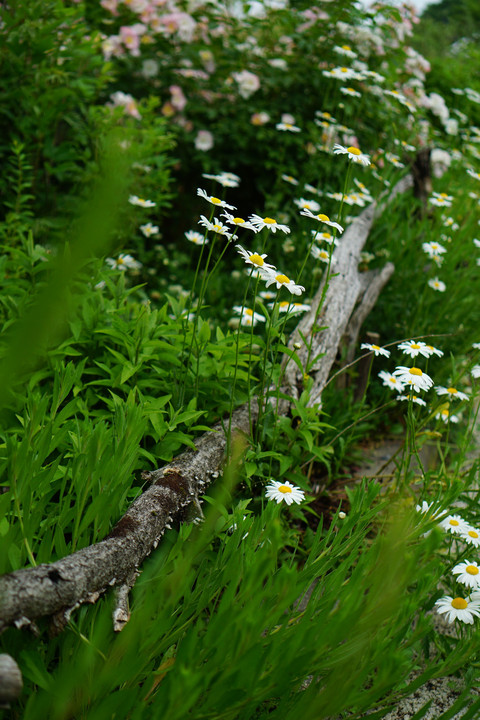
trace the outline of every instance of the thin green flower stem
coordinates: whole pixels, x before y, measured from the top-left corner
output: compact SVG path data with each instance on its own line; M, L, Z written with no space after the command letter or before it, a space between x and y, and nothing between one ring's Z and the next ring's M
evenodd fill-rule
M322 289L321 297L316 310L312 327L311 337L308 346L308 351L305 366L305 373L309 374L309 366L311 354L313 346L313 338L318 318L324 302L327 290L328 290L332 264L332 259L334 244L330 245L329 260L327 265L325 279Z
M189 295L187 303L186 315L182 322L182 332L183 336L182 343L182 348L180 356L182 358L185 348L188 323L193 301L194 294L205 246L208 238L208 228L205 234L195 272L193 283ZM180 407L183 403L186 378L190 361L191 352L193 344L193 336L196 330L197 317L196 316L193 330L192 341L190 347L189 352L182 375L178 406ZM214 209L213 207L208 221L211 222L214 214ZM197 313L200 309L202 303L198 302Z
M257 424L257 439L258 441L261 423L264 413L264 393L265 385L266 367L267 359L270 349L273 322L275 318L275 313L278 301L279 292L277 292L268 325L267 334L263 358L260 390L258 400L259 406L259 410Z
M357 424L363 420L380 411L388 407L392 406L395 402L393 399L382 405L373 409L364 415L357 419L352 423L343 429L330 441L329 446L332 447L335 442L346 432L351 429ZM311 462L308 461L301 466L301 470L302 469Z
M342 217L344 204L344 200L350 183L352 173L352 169L353 161L349 160L344 186L342 194L342 198L339 209L338 213L337 218L338 223L341 224Z
M275 417L278 418L278 410L280 395L280 389L282 380L286 372L289 363L291 359L291 356L288 356L285 364L281 371L280 375L278 379L276 397L275 413ZM276 443L278 436L277 429L278 425L279 424L275 423L271 449L272 454L275 450ZM269 476L271 476L272 472L273 457L271 454L269 464ZM288 317L289 313L287 311L286 316ZM286 321L285 319L284 326L285 326ZM282 331L283 334L283 328Z
M307 360L305 366L305 371L308 375L309 370L309 366L313 342L314 329L316 325L320 311L323 305L329 284L329 280L331 272L332 258L335 245L335 241L337 233L337 229L333 227L333 235L334 241L330 247L329 258L326 274L325 281L323 285L321 298L316 310L312 330L312 336L308 348ZM350 180L352 169L352 162L350 161L348 165L345 180L340 207L337 218L340 224L344 204L344 200Z
M236 385L238 365L240 340L240 334L241 332L243 315L252 274L255 268L252 266L245 289L240 313L239 322L236 335L236 347L235 358L234 373L231 391L231 398L230 402L228 427L226 439L226 457L228 458L230 453L231 441L232 416L233 414L234 398ZM254 324L252 315L252 330ZM250 342L252 344L252 336Z
M184 370L182 380L179 405L182 406L184 398L186 381L193 347L196 341L196 334L198 326L200 312L202 307L204 294L205 280L213 251L217 235L215 234L213 238L207 258L202 280L197 306L197 311L193 322L192 335ZM196 382L198 378L198 364L197 362Z
M313 246L319 233L319 230L317 229L310 243L306 254L302 265L299 271L297 278L297 283L299 283L305 267L307 261L310 255Z
M248 404L249 422L250 434L253 438L253 428L251 408L251 401L252 397L251 388L251 376L250 372L252 359L252 350L254 333L253 328L253 322L250 329L250 339L249 352L248 363L247 382ZM255 311L257 294L260 278L259 274L256 278L254 291L253 308L254 313Z

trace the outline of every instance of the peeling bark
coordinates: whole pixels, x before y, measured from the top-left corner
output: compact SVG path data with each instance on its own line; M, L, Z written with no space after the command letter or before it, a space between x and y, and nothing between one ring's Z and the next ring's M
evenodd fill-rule
M0 578L0 632L12 624L18 628L30 625L36 618L53 615L56 631L62 629L73 610L81 604L96 602L100 595L114 585L117 589L117 601L114 622L117 629L121 629L128 619L128 589L133 586L139 566L156 546L172 521L185 508L218 476L225 455L226 441L223 427L220 423L211 431L206 433L196 441L196 451L190 450L182 454L171 464L142 476L152 484L132 505L104 540L55 562L13 572ZM233 414L233 432L250 433L248 406L243 406ZM256 411L253 405L251 411L255 422Z

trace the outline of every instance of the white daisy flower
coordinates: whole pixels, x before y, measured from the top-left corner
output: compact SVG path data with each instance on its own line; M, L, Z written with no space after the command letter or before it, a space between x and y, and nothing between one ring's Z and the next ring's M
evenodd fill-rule
M209 240L202 234L197 231L189 230L184 233L186 239L193 243L197 245L201 245L208 244Z
M157 235L159 232L159 228L160 227L152 225L150 222L140 226L140 229L143 234L147 237L154 236L152 235Z
M449 408L443 407L439 412L435 414L435 419L442 420L445 424L449 422L456 423L460 422L458 416L450 414Z
M267 270L275 271L275 266L265 263L264 258L266 258L267 254L250 253L241 246L237 244L236 246L237 250L242 256L246 263L254 266L260 269Z
M440 350L432 346L427 344L423 351L423 353L426 357L430 357L434 355L441 357L445 354ZM428 355L426 354L428 351Z
M331 233L323 232L319 232L318 230L312 229L311 232L312 235L316 241L323 241L330 245L338 246L338 241Z
M308 209L314 213L320 211L320 205L317 201L313 200L304 199L303 197L298 199L294 199L294 203L301 209Z
M443 194L441 194L437 197L433 196L428 199L431 204L438 207L451 207L452 203L452 199L447 196L443 198Z
M476 589L480 587L480 569L476 561L471 561L467 560L456 565L452 570L452 574L458 575L457 581L473 589Z
M404 385L411 386L416 393L422 390L428 391L433 384L433 381L430 376L425 373L420 369L415 367L410 368L403 366L398 366L393 373Z
M279 123L278 122L275 126L277 130L286 131L297 133L297 132L301 132L301 128L291 123L283 122Z
M352 97L361 97L361 93L353 88L349 87L340 87L340 92L345 95Z
M370 197L372 198L371 193L363 183L354 178L353 180L355 184L363 195Z
M434 277L436 278L429 279L427 285L428 283L428 286L437 291L441 292L445 292L446 288L446 284L442 281L437 278L439 277Z
M399 349L405 354L413 358L420 354L425 357L429 357L431 353L427 349L427 345L423 342L418 342L411 340L400 343L397 347Z
M468 528L461 531L460 536L463 541L476 547L480 547L480 531L475 528L468 526Z
M467 173L472 177L478 180L480 180L480 173L478 173L471 169L467 169Z
M480 351L480 341L479 343L475 342L477 343L472 343L472 347L475 349L479 349Z
M391 355L390 351L375 344L366 343L362 343L360 347L362 349L367 349L374 352L375 356L384 355L382 356L388 357Z
M473 241L474 245L478 248L480 248L480 240L479 240L475 238L474 240L473 238Z
M359 163L365 166L371 165L371 161L368 155L364 154L357 148L353 146L347 147L343 146L339 144L334 144L334 149L333 147L334 154L347 154L349 159L356 163Z
M134 259L131 255L127 254L120 254L116 259L108 257L106 258L106 262L111 268L123 271L130 270L136 270L142 267L142 264Z
M449 515L439 523L440 527L446 531L452 534L459 535L469 530L470 528L469 524L462 518L458 515Z
M392 97L396 99L400 102L403 103L407 101L407 99L403 94L396 90L384 90L384 95L386 95Z
M208 195L204 189L198 188L197 191L197 195L208 201L210 203L218 207L227 208L231 210L236 209L234 206L228 204L224 201L216 197Z
M286 287L292 294L297 295L302 294L305 290L304 286L296 285L294 281L290 279L285 275L281 273L276 274L272 272L273 273L265 273L264 278L266 281L266 286L267 288L275 282L278 290L282 287Z
M279 312L286 313L288 312L289 314L305 312L310 310L311 306L307 304L298 303L294 303L287 301L283 301L278 304Z
M475 365L474 367L473 365L471 372L472 376L476 379L480 377L480 365Z
M155 207L156 203L155 202L150 200L146 200L135 195L130 195L128 201L133 205L139 206L141 207L148 208Z
M440 255L447 252L446 248L439 243L431 241L433 242L427 242L422 244L422 249L431 257L434 255Z
M281 175L283 176L281 176L284 181L295 186L299 185L299 181L292 176L284 174Z
M228 172L222 172L217 175L207 174L203 174L202 177L214 180L220 183L224 187L228 187L233 188L238 187L240 181L240 177L234 173Z
M400 158L396 155L392 153L388 152L386 153L385 154L385 158L395 166L395 167L400 168L404 168L405 164L401 162Z
M236 217L232 215L227 212L223 212L221 216L226 218L227 222L240 228L252 230L253 232L257 232L257 230L252 224L240 217Z
M266 497L270 500L274 500L278 504L283 501L290 505L294 503L300 504L305 498L305 493L298 487L293 485L288 481L283 482L271 480L269 485L266 488Z
M327 264L330 262L333 262L333 257L331 260L331 255L327 250L321 249L313 245L311 248L311 254L314 258L319 260Z
M215 217L213 222L209 221L203 214L198 222L209 231L213 232L217 234L225 236L229 241L233 235L229 232L230 229L218 219Z
M382 380L382 384L385 386L395 390L398 392L402 392L405 386L392 374L386 371L382 370L378 374Z
M249 222L259 231L265 228L270 230L275 233L277 229L285 233L290 233L290 229L287 225L278 224L276 220L272 218L268 217L262 218L259 215L253 214L249 217Z
M240 325L250 327L254 326L260 322L265 322L265 317L261 314L253 311L252 309L244 307L242 312L242 306L233 306L233 310L239 315L241 315L240 321Z
M445 614L446 618L449 623L453 623L457 619L468 624L473 624L474 620L474 616L480 617L480 599L475 600L471 600L460 597L453 598L449 596L445 596L434 603L438 613Z
M337 79L347 80L354 79L360 80L363 79L363 75L360 73L350 68L344 67L337 67L330 70L325 70L321 73L326 77L329 77Z
M349 58L354 59L358 57L357 53L356 53L352 50L350 46L346 45L339 46L337 45L333 47L333 50L339 54Z
M439 396L448 395L453 398L461 400L468 400L469 396L453 387L449 387L447 388L442 386L438 386L434 388L436 392Z
M409 394L405 395L399 395L397 398L398 401L406 401L411 402L417 404L421 406L426 406L426 402L421 398L413 394Z
M341 234L343 231L343 227L337 223L330 220L328 216L324 214L313 214L309 209L305 209L300 212L301 215L314 219L315 219L337 229Z

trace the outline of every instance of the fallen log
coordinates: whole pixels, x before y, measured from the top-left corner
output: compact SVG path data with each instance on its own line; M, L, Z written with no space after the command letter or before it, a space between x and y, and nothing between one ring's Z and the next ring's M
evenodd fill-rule
M128 620L128 594L136 579L140 565L155 548L173 519L178 520L186 507L191 504L220 473L224 462L227 444L223 423L219 424L195 441L196 451L188 450L168 465L143 475L151 485L131 506L105 539L57 561L31 568L18 570L0 578L0 633L10 626L35 628L35 620L40 617L50 617L57 631L64 627L74 609L85 603L94 603L106 591L114 586L116 593L116 605L113 616L114 630L120 630ZM315 378L309 405L318 404L349 322L354 336L393 271L393 266L389 265L367 285L358 270L360 255L375 216L384 208L373 205L365 209L346 231L336 253L335 276L319 288L312 303L312 308L299 323L288 344L292 349L302 336L312 338L311 357L321 356L308 372ZM235 411L232 420L232 432L248 434L258 415L257 403L252 401L250 409L246 404ZM286 390L292 399L298 398L303 380L293 363L285 367ZM390 197L410 187L411 178L392 190ZM304 344L297 352L306 363L308 350ZM283 400L278 411L288 413L290 403ZM320 333L315 330L319 324L326 326Z

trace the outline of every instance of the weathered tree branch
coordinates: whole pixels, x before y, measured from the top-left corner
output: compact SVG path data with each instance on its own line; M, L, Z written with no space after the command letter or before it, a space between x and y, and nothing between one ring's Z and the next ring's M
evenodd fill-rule
M83 603L94 602L110 587L116 587L115 629L120 630L129 619L128 593L135 581L140 565L156 546L174 518L178 519L181 513L220 474L226 451L226 438L223 424L219 424L195 441L196 451L189 450L165 467L143 474L150 487L137 499L104 540L55 562L13 572L0 578L0 632L10 625L34 627L35 619L46 616L52 618L58 630L62 629L74 609ZM388 264L379 276L362 276L357 269L361 251L371 227L377 209L372 205L364 210L346 231L336 254L335 274L326 288L321 285L312 303L312 309L300 322L289 343L290 349L299 341L301 332L312 339L311 358L317 358L309 372L315 378L310 404L318 404L343 336L349 326L358 330L392 271ZM232 422L232 431L248 434L257 419L258 410L257 403L252 401L250 411L247 404L235 411ZM286 365L287 392L294 398L298 397L303 378L298 376L293 362ZM402 181L391 191L389 199L411 186L411 178ZM304 345L298 352L305 364L308 351ZM287 413L290 404L286 400L279 412ZM315 330L319 325L326 326L320 333ZM367 277L372 282L366 287Z
M133 585L138 568L158 543L173 519L201 493L219 473L225 455L226 439L222 425L218 424L212 431L206 433L195 442L196 451L188 450L170 464L143 476L151 485L132 505L104 540L55 562L13 572L0 578L0 632L10 625L22 627L43 616L55 616L57 630L61 629L73 609L83 603L94 602L111 586L117 587L116 629L122 627L128 619L127 589ZM232 428L234 432L250 433L248 406L243 406L233 414ZM256 420L256 407L251 405L252 420Z

